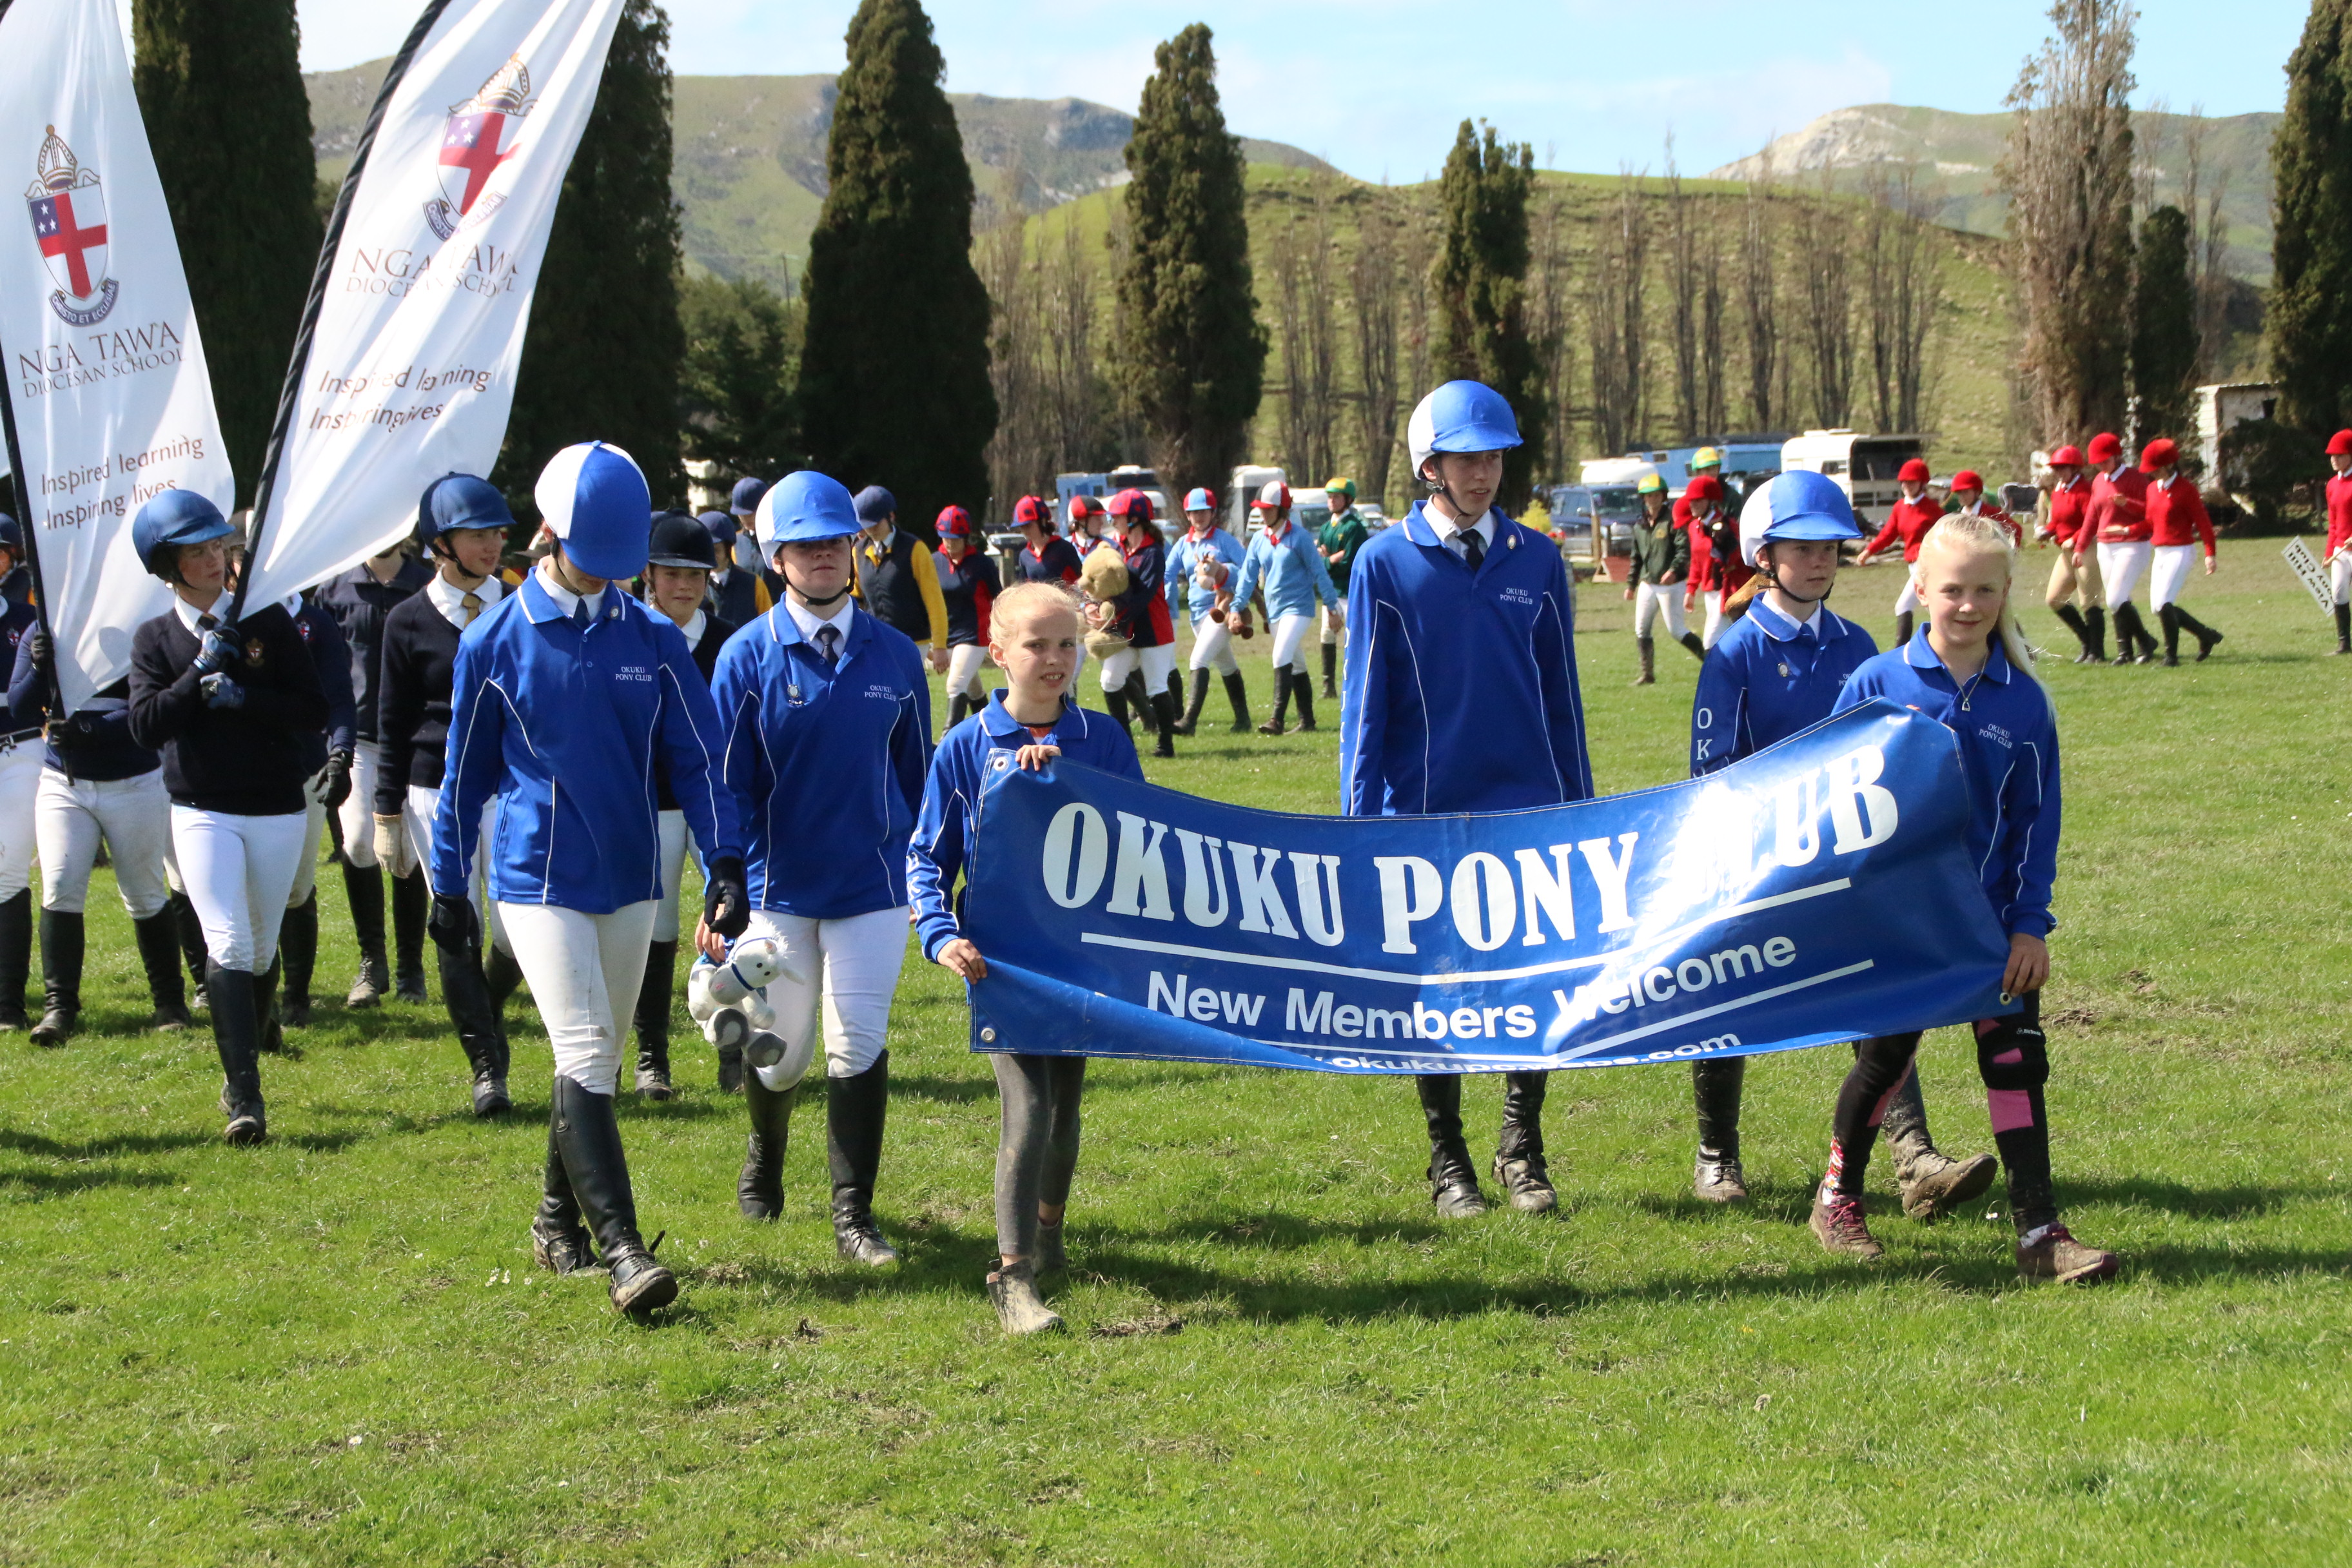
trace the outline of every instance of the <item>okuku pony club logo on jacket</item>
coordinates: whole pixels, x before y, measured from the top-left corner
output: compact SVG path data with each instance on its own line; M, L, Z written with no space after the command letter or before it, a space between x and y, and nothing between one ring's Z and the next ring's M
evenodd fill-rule
M440 143L436 170L442 195L425 204L425 217L437 237L446 241L460 230L485 221L504 204L506 194L487 189L495 174L518 151L531 98L531 79L520 56L512 56L488 79L470 100L451 109Z
M34 236L48 272L58 287L47 298L52 310L68 324L84 328L99 323L112 310L119 294L119 282L108 275L109 228L100 179L95 171L82 166L70 148L49 125L36 161L36 178L26 195Z

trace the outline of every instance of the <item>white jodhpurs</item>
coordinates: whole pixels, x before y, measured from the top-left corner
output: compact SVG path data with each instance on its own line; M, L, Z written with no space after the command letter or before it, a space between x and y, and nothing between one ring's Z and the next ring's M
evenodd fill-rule
M1307 667L1303 647L1307 635L1315 626L1315 616L1308 615L1296 615L1274 619L1269 627L1272 638L1271 661L1273 668L1277 671L1288 668L1306 674Z
M1637 585L1633 626L1636 638L1652 638L1657 619L1664 616L1669 639L1678 642L1686 633L1682 603L1682 584L1656 584L1644 583Z
M950 699L960 694L978 700L985 698L987 688L982 677L987 664L987 649L978 644L954 645L950 649L949 668L945 679L944 692Z
M2132 602L2140 574L2150 561L2154 547L2147 542L2103 542L2098 543L2096 552L2109 605L2117 608Z
M2199 549L2194 545L2154 546L2151 574L2151 605L2157 610L2177 602L2193 570Z
M782 952L782 973L762 993L776 1014L776 1032L788 1047L784 1061L809 1059L803 1049L820 1026L829 1077L850 1078L869 1069L887 1047L889 1011L909 940L908 909L898 907L836 920L818 920L768 910L754 911L746 936L774 938ZM762 1082L778 1090L790 1087L779 1068L762 1068Z
M698 851L681 809L662 810L657 816L657 856L662 876L663 894L657 904L651 942L670 942L680 941L680 892L683 872L688 849Z
M16 742L0 752L0 902L11 899L29 889L37 844L37 806L44 755L37 740Z
M511 953L513 949L506 935L499 905L488 898L487 876L488 859L495 834L498 806L495 797L484 805L471 874L471 885L478 908L484 911L490 942ZM404 805L404 830L411 861L429 864L432 858L432 825L437 816L438 790L413 784L408 786Z
M1107 694L1123 689L1129 676L1140 672L1148 692L1164 691L1175 668L1176 649L1172 645L1139 648L1131 646L1103 658L1099 675L1100 688Z
M352 760L351 794L338 810L345 861L353 868L362 869L377 867L373 838L373 809L382 755L379 742L360 741L355 747Z
M1213 668L1223 676L1238 673L1239 666L1233 649L1233 636L1228 625L1212 620L1205 614L1192 622L1193 643L1189 668L1197 670Z
M178 867L205 936L208 957L222 968L257 973L267 970L276 954L279 927L294 879L307 824L305 812L257 816L216 813L175 805L171 807L171 824Z
M109 847L120 896L133 920L144 920L163 910L170 896L165 867L171 849L171 806L160 768L120 781L69 780L61 773L45 767L37 788L36 829L42 871L42 908L63 913L84 913L90 876L101 841Z
M605 914L592 914L551 904L498 902L494 906L551 1042L556 1077L568 1078L593 1094L614 1094L623 1056L622 1043L643 982L657 900L645 900Z

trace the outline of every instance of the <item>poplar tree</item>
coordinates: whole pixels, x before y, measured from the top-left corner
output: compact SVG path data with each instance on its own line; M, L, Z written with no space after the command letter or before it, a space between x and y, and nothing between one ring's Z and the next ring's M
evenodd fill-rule
M1145 86L1125 158L1131 178L1124 196L1129 241L1117 279L1121 389L1141 419L1153 466L1170 494L1198 485L1221 489L1245 455L1246 428L1259 405L1268 339L1258 319L1251 279L1242 143L1226 131L1216 89L1212 32L1194 23L1155 49L1156 71Z
M2189 271L2189 222L2179 208L2168 205L2157 208L2141 225L2133 300L2131 358L2133 390L2138 401L2136 435L2138 444L2157 436L2186 437L2192 382L2199 356L2195 289Z
M322 239L308 98L300 74L295 0L133 0L134 87L170 210L211 375L216 409L241 501L251 499Z
M678 400L685 341L679 310L680 221L672 195L671 76L667 58L669 22L656 0L628 0L616 28L592 110L563 184L536 291L498 480L515 502L525 503L541 468L560 448L585 439L605 440L627 451L645 471L656 503L683 500Z
M1501 143L1491 125L1485 128L1483 141L1465 119L1444 169L1439 189L1441 246L1433 274L1439 302L1439 367L1447 377L1482 381L1505 396L1517 416L1524 444L1507 454L1499 501L1509 510L1524 507L1542 458L1542 435L1547 425L1537 358L1525 321L1525 285L1530 257L1528 202L1535 185L1531 145Z
M878 482L896 494L900 526L927 536L936 512L952 503L981 512L989 500L986 450L999 415L989 375L990 300L971 259L973 187L954 115L940 85L945 65L919 0L863 0L847 32L848 61L840 78L826 154L828 193L811 240L804 290L804 343L798 382L803 434L813 464L854 489Z
M2271 148L2273 187L2273 278L2267 314L2269 358L2283 394L2282 418L2310 432L2330 432L2352 415L2352 0L2314 0L2300 42L2288 61L2286 105Z

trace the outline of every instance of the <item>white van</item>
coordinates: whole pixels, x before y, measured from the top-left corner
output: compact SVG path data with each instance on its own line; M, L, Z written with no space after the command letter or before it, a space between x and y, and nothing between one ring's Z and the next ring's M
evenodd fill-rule
M1814 471L1834 479L1846 493L1859 521L1876 525L1901 496L1896 476L1905 462L1924 457L1925 437L1916 434L1874 435L1842 428L1808 431L1785 442L1781 453L1782 471Z

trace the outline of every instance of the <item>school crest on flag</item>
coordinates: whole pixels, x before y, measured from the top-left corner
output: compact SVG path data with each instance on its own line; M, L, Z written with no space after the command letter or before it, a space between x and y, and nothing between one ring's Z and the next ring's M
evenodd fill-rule
M505 193L488 189L494 176L516 153L530 103L532 81L520 55L510 57L468 100L451 109L440 142L436 166L442 195L425 204L425 217L436 234L443 239L485 220L505 202Z
M36 177L26 195L35 239L57 289L47 297L51 310L70 326L86 327L100 322L112 310L119 294L119 282L108 275L109 227L101 182L96 171L84 165L50 124L36 159Z

